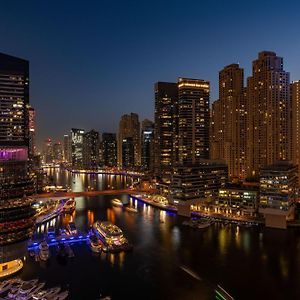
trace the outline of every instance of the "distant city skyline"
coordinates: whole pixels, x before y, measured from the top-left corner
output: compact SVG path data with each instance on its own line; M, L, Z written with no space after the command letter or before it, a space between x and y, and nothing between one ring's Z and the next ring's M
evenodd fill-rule
M141 120L147 118L154 121L154 97L153 84L158 81L175 82L178 77L199 78L210 81L211 91L210 104L218 99L218 73L227 65L238 62L245 71L245 80L251 73L251 63L259 52L265 50L273 51L284 59L285 70L291 74L291 81L300 79L299 57L300 43L296 38L299 34L300 22L297 14L300 4L295 2L284 6L278 1L273 1L271 6L267 3L252 2L247 4L234 1L228 2L214 1L210 3L184 3L176 1L162 3L153 1L149 4L129 2L100 3L95 2L88 6L77 2L72 2L72 6L60 2L42 3L31 1L25 3L21 2L17 6L11 3L2 4L0 14L1 52L29 60L30 64L30 102L36 111L37 133L37 144L40 148L41 142L48 137L62 141L64 133L69 133L72 127L83 128L87 131L93 129L102 132L117 132L119 119L124 114L136 112ZM19 19L17 24L11 23L11 19Z

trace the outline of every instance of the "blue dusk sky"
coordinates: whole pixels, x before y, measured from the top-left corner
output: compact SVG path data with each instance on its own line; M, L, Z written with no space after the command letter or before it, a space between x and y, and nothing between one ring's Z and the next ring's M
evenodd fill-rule
M291 73L291 80L300 79L300 1L213 1L162 1L113 1L109 0L101 1L61 1L15 1L0 1L0 52L30 60L30 102L37 112L37 129L39 142L48 137L58 140L73 127L103 131L116 132L120 116L126 113L135 112L139 114L141 120L145 118L153 119L154 109L154 99L153 86L156 81L176 81L179 76L205 79L211 81L211 103L218 98L218 72L225 66L232 63L239 63L245 70L245 78L251 74L251 62L256 58L259 51L266 50L274 51L280 56L284 57L284 68Z

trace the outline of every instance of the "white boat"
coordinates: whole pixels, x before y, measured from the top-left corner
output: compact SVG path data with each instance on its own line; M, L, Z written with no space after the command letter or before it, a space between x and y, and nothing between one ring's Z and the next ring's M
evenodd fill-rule
M76 201L74 199L70 199L66 201L63 207L63 211L66 213L71 213L75 210L76 206Z
M132 207L126 207L126 211L133 212L137 213L138 211L136 208Z
M116 198L112 200L112 204L116 206L123 206L123 203L118 199Z
M96 235L90 234L88 240L88 242L92 251L96 253L100 253L102 250L102 246L103 246L99 239L98 239Z
M11 279L3 281L0 285L0 294L4 293L10 290L11 289L19 288L24 281L18 278L13 278L15 279Z
M37 279L32 279L34 280L27 281L23 281L20 285L16 286L10 288L10 290L7 296L8 299L15 299L18 294L20 290L23 286L28 284L29 283L33 285L36 285L38 281Z
M43 240L39 245L39 255L40 259L44 261L48 260L48 259L50 255L49 247L46 241L47 240Z
M204 229L209 227L210 225L211 227L211 223L210 222L207 222L203 223L198 223L197 228L200 229Z
M53 287L55 288L46 289L48 290L43 290L33 294L32 297L32 299L36 300L40 300L46 297L46 296L50 296L52 297L56 295L60 292L61 288L59 287Z
M63 291L65 292L62 292L58 294L51 296L47 296L41 299L44 300L63 300L67 298L69 294L69 292L67 291Z
M42 283L36 284L29 283L23 284L19 290L18 294L17 294L15 299L18 300L28 300L32 298L32 294L37 292L42 289L45 285L45 284L43 281Z
M77 230L76 226L74 222L69 222L67 226L67 231L70 233L68 234L75 235L77 234Z

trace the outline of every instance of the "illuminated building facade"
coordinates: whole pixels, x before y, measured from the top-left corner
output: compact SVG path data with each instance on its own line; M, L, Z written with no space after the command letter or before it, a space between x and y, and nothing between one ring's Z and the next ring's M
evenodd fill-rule
M178 152L179 164L188 164L188 165L197 163L202 159L209 159L209 130L210 124L209 103L210 87L209 82L201 79L179 78L178 81Z
M28 108L29 126L29 157L31 157L31 158L36 155L36 125L35 116L35 112L34 108L29 105L28 104Z
M53 144L51 139L49 138L46 140L45 140L43 148L43 162L46 164L52 164L54 159L53 150Z
M244 215L254 216L258 211L259 191L259 186L247 186L236 184L226 184L226 186L219 189L218 197L215 202L215 207L219 213L227 213L231 214Z
M64 161L68 163L69 162L71 162L71 149L70 136L68 135L64 135L63 140L63 155Z
M141 139L141 162L142 170L147 171L153 171L154 163L154 124L151 120L146 119L142 122Z
M264 51L259 53L258 59L253 62L252 67L252 76L248 78L247 87L247 130L246 137L247 141L246 166L247 176L259 176L259 169L265 166L273 164L276 160L286 160L290 159L289 143L288 139L290 126L289 123L290 101L290 84L289 73L285 72L283 68L283 58L279 57L273 52Z
M297 166L288 161L278 161L273 164L262 168L260 174L260 195L259 212L265 215L266 222L266 226L273 227L286 228L286 220L293 218L293 209L298 196L298 171Z
M154 173L166 181L170 181L173 165L177 161L176 156L176 152L178 149L177 141L178 129L178 116L177 112L178 100L178 87L176 83L162 82L157 82L154 87L155 91L155 118L154 127L155 125L154 134Z
M95 170L98 169L99 165L100 143L99 136L99 132L95 131L96 130L92 130L84 134L83 141L83 164L84 168L89 169Z
M63 160L63 146L61 142L57 142L53 144L53 159L55 163L61 163Z
M134 162L134 141L132 137L127 137L129 138L124 138L122 141L122 168L127 169L133 169L135 165Z
M21 260L27 253L27 240L30 236L32 232L33 218L34 211L32 207L32 201L24 196L34 193L34 183L28 171L29 133L29 118L27 108L29 104L29 63L28 61L4 54L0 54L0 217L0 277L5 276L14 272L21 268L23 264Z
M102 155L103 165L106 167L116 167L117 165L117 143L116 134L112 133L103 133L102 136Z
M296 165L298 166L298 180L300 180L299 172L300 170L300 81L294 81L291 85L291 120L292 118L291 125L291 148L292 162Z
M244 90L243 84L244 78L243 71L238 64L232 64L227 66L219 72L219 99L212 105L211 142L211 159L222 159L228 164L229 178L234 178L245 179L245 163L246 141L245 137L246 129L246 120Z
M72 167L74 168L81 169L83 166L83 142L84 130L82 129L71 128L71 155Z
M122 150L123 144L123 140L128 138L132 138L133 143L134 147L134 165L138 168L141 164L141 155L140 132L140 124L138 114L134 113L132 113L128 115L127 114L123 115L119 123L118 150L118 162L119 166L123 166L123 154Z
M212 201L218 198L219 189L225 185L228 180L228 167L223 161L211 160L199 160L197 164L191 165L177 165L174 167L174 171L170 188L170 199L174 204L178 204L178 210L179 214L188 215L190 214L190 205L202 204L205 201ZM179 211L182 209L182 213Z

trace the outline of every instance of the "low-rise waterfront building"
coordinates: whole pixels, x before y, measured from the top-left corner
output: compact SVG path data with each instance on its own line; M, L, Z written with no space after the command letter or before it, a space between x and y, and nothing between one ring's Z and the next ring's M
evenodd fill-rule
M219 213L238 215L245 215L254 216L257 212L258 208L259 192L259 186L247 186L240 184L226 184L226 186L219 189L218 197L215 201L214 210Z
M178 205L178 213L184 215L190 215L190 205L200 204L206 201L214 201L218 196L219 188L224 187L228 179L228 167L223 161L215 160L208 160L202 159L198 164L184 165L178 165L174 167L174 171L170 188L170 202Z
M288 161L278 161L273 164L262 168L260 172L260 195L259 212L263 214L265 218L265 223L267 227L286 228L287 224L287 220L293 219L295 203L298 195L298 176L297 172L298 170L297 166Z

